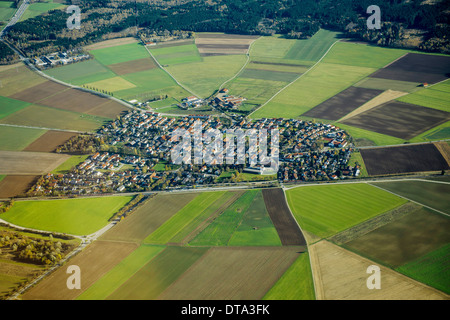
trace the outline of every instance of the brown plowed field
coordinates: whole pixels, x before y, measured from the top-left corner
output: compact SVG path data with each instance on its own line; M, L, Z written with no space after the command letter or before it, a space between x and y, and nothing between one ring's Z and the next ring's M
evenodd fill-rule
M86 92L76 89L70 89L63 92L57 93L38 102L42 105L56 108L66 110L77 112L86 112L97 106L109 101L108 99L101 97L91 93Z
M434 142L434 144L438 150L439 150L449 166L450 166L450 146L448 142Z
M280 239L283 246L297 245L302 246L306 245L306 241L296 221L292 215L288 206L282 189L262 189L265 204L271 219L278 233Z
M28 102L35 103L41 100L56 94L64 91L68 89L68 87L49 80L29 88L21 91L10 96L12 98Z
M11 175L41 175L50 172L66 161L71 156L59 154L35 152L28 152L22 151L18 152L14 151L0 151L0 174Z
M187 193L185 194L159 194L148 200L133 213L101 237L104 240L110 240L129 241L140 242L180 210L187 204L196 197L197 193Z
M5 198L16 197L25 194L32 185L38 180L39 176L31 175L7 175L4 179L0 181L0 198Z
M123 75L136 72L148 70L155 68L156 68L156 65L151 58L146 58L142 59L134 60L116 64L108 65L108 68L118 75Z
M407 145L403 146L376 148L361 149L360 152L363 158L368 174L372 176L381 175L418 172L424 172L446 170L450 169L449 165L434 144L428 143L430 144Z
M92 115L114 119L119 115L125 111L131 110L127 107L115 101L111 100L107 100L107 102L95 107L85 113Z
M450 73L450 57L446 56L429 55L425 54L409 53L384 68L375 71L370 77L406 81L423 83L426 82L431 84L442 81L448 78Z
M381 105L343 121L342 123L360 128L403 139L408 140L430 129L446 122L450 120L450 113L443 111L419 106L398 101L392 101Z
M97 240L75 256L70 259L69 263L59 268L54 272L28 291L22 297L23 300L69 300L74 299L86 289L94 283L126 257L139 246L134 243L103 241ZM70 275L66 273L67 269L69 265L76 265L80 268L81 278L81 290L73 289L71 290L67 288L67 280Z
M370 89L355 87L350 87L329 99L303 114L301 115L304 116L322 119L337 120L348 114L383 92L380 90Z
M64 144L68 140L73 137L79 135L76 133L50 130L48 131L36 140L26 147L23 151L47 152L51 152L55 151L57 147Z

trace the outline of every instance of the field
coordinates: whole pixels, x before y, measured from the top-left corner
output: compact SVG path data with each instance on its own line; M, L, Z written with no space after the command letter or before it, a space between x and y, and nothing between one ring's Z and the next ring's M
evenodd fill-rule
M445 159L434 145L429 143L430 144L420 144L381 148L375 148L361 149L360 151L367 169L368 174L372 176L381 175L406 173L448 170L449 166Z
M132 43L128 44L124 44L116 46L106 48L91 50L90 53L94 56L97 61L106 66L115 64L120 63L147 58L149 57L148 53L143 45L139 43Z
M68 140L78 135L76 133L60 131L56 131L50 130L45 133L26 147L23 151L44 152L52 152L56 150L58 146L62 145Z
M275 226L280 237L280 239L283 245L306 245L306 241L303 235L290 211L285 200L283 189L265 189L263 191L264 201L270 216Z
M13 7L14 3L13 1L1 1L0 4L1 11L0 14L0 21L7 21L14 15L17 8L15 8Z
M70 156L64 155L36 152L28 152L6 151L0 151L0 174L13 175L43 175L53 170L69 158Z
M44 1L37 3L31 3L30 5L23 15L19 21L21 21L38 16L51 10L61 9L66 7L66 5L64 5L53 0L44 0Z
M16 202L10 210L2 215L2 219L16 225L34 229L79 235L85 235L93 233L106 225L110 217L132 199L128 196L118 196L116 197L108 197L94 198L76 199L29 201L24 201Z
M443 111L450 112L449 102L450 100L450 81L447 81L428 87L422 89L410 94L403 97L396 99L399 101L418 105Z
M38 180L39 176L29 175L9 175L5 177L0 181L0 198L10 198L20 196L25 194L34 183Z
M419 106L398 101L393 101L381 105L342 121L345 124L372 131L396 137L407 140L411 139L418 135L446 122L450 120L450 113L443 111Z
M377 96L383 92L379 90L360 88L354 87L352 86L342 91L336 95L301 115L307 117L332 120L338 120Z
M320 237L325 238L365 221L377 215L390 210L405 203L406 200L374 187L366 184L348 184L346 185L329 185L298 187L286 191L287 200L294 216L304 231L310 232Z
M408 53L400 59L372 74L371 77L378 78L405 81L433 84L448 79L447 75L450 71L450 58L447 56L433 55L414 53Z
M63 163L51 172L51 173L56 174L65 174L70 172L72 168L85 161L89 156L90 155L84 155L78 156L74 155L76 156L71 156L68 160Z
M0 119L1 119L15 112L24 108L30 104L26 102L9 98L0 96Z
M42 129L36 129L7 126L0 126L0 150L9 151L20 151L27 147L31 143L47 132Z
M257 36L243 35L230 34L214 33L197 33L195 37L195 43L201 56L225 55L240 54L246 54L248 50L250 45L253 41L257 39Z
M165 66L182 63L187 63L198 62L203 61L195 44L184 45L167 47L160 48L150 49L150 51L160 64Z
M445 300L449 297L442 293L402 275L384 266L380 266L381 280L381 289L377 290L368 290L366 283L369 276L366 271L369 266L374 265L374 262L324 240L310 246L310 256L314 277L316 292L316 298L320 300L434 300Z

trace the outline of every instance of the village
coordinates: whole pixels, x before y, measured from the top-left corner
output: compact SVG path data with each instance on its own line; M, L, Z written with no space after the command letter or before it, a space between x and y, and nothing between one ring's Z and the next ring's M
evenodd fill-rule
M243 173L249 174L253 177L252 181L267 180L264 174L266 167L261 164L250 166L248 158L246 164L202 164L184 163L177 165L170 158L171 150L177 142L170 141L172 134L177 128L193 132L195 121L201 121L203 133L209 129L227 130L248 129L267 130L278 129L280 137L279 146L279 170L270 177L283 183L299 181L323 181L341 179L358 176L360 168L347 166L352 150L348 135L341 129L332 125L293 119L261 119L252 121L245 119L238 122L226 123L222 119L212 116L191 115L174 118L163 116L157 113L134 110L114 120L100 129L97 134L103 137L108 147L108 151L98 151L88 156L69 173L61 174L47 174L30 191L31 195L42 194L50 195L69 194L76 195L139 191L166 190L193 188L221 183L231 183L240 182L239 176Z

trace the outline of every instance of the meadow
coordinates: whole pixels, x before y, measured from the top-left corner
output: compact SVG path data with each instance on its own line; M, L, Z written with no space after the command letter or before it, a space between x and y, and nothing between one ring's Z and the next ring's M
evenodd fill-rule
M2 215L2 219L16 225L34 229L79 235L88 235L98 230L106 225L111 216L132 199L130 196L119 196L117 197L109 197L59 200L22 201L16 202L10 210Z
M373 217L403 204L406 200L366 184L349 184L345 185L328 185L299 187L287 190L286 194L289 205L294 216L303 230L310 232L320 237L325 238L358 224Z
M447 81L434 85L428 88L423 88L417 91L401 97L396 100L400 101L418 105L435 109L450 112L450 81Z
M31 3L19 21L23 21L27 19L32 18L47 12L51 10L62 9L66 7L66 5L56 2L53 0L43 0L43 1L35 3Z
M20 151L27 147L28 145L41 136L47 131L43 129L36 129L16 127L4 126L0 126L0 150L11 151Z
M170 65L184 63L200 62L202 59L195 44L191 44L187 45L184 45L168 47L151 49L149 50L158 61L162 65Z

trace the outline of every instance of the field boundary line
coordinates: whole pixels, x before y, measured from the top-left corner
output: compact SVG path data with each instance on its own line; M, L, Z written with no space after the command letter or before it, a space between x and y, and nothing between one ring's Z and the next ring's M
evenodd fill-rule
M81 131L65 129L48 128L42 127L38 127L30 126L18 125L12 124L0 123L0 126L14 127L31 129L35 129L51 131L58 131L74 133L78 133L82 134L87 132L85 131Z
M186 87L177 80L167 69L163 67L150 51L146 45L144 45L145 48L155 62L158 66L161 69L169 75L179 86L196 97L199 98L201 97L195 93L188 88Z
M220 85L218 90L220 91L226 83L227 83L233 80L241 74L242 72L246 67L250 61L250 51L252 46L257 40L261 38L261 36L252 41L247 50L246 57L247 55L247 59L242 68L231 78L227 80Z
M406 56L406 55L410 53L408 52L406 53L394 60L388 63L388 64L378 70L386 68L392 64Z
M338 40L333 43L319 60L305 72L301 74L295 79L282 88L277 92L269 99L264 103L256 109L246 116L249 117L254 113L265 106L266 105L276 97L276 96L287 88L294 83L303 76L307 74L310 71L315 68L316 65L320 63L323 59L333 47L336 43L340 42L342 40Z
M417 204L429 209L437 212L446 216L450 217L450 214L443 212L439 210L423 204L417 201L412 200L406 197L395 193L389 190L383 188L379 186L373 184L369 182L365 182L368 184L381 190L385 191L402 198Z

